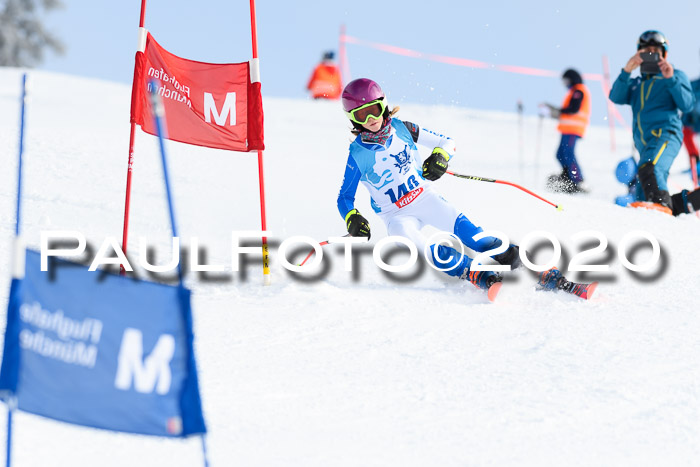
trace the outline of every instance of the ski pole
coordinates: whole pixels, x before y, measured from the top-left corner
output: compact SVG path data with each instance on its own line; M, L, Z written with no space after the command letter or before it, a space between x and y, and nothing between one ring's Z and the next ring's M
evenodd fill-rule
M539 199L544 202L553 206L559 211L563 209L561 205L558 205L546 199L523 187L514 183L506 181L475 176L459 174L451 171L445 172L456 177L471 180L488 182L507 185L512 186L521 190Z
M524 111L524 106L521 99L517 101L518 123L518 144L519 160L520 178L523 179L524 161L524 119L523 115Z
M547 108L540 106L538 109L538 120L536 136L535 157L534 163L535 167L534 175L535 179L534 183L538 182L539 175L540 157L541 152L543 127L543 122Z
M305 258L298 266L302 266L308 261L315 251L314 247L311 250ZM323 246L329 244L330 242L331 241L327 240L320 243L318 245ZM351 234L347 234L342 237L349 237L350 235Z

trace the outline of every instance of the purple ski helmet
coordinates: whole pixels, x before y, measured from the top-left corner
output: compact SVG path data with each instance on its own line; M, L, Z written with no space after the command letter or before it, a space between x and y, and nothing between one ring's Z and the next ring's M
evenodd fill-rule
M342 102L344 110L348 112L367 103L381 98L385 98L385 95L381 88L376 82L366 78L361 78L352 81L345 86L342 95Z

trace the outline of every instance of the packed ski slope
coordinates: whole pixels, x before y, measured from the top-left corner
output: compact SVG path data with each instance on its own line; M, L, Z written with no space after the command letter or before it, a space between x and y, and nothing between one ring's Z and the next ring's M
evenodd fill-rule
M578 157L592 193L586 197L545 193L545 176L558 171L554 155L558 140L554 122L543 121L541 149L537 155L538 116L525 118L524 158L520 159L517 115L457 108L416 106L408 97L389 95L390 105L401 105L399 117L456 138L459 151L451 167L458 172L518 182L565 206L561 212L511 187L444 177L436 183L439 191L477 224L506 233L515 243L537 229L553 233L571 258L581 244L571 237L586 230L600 230L610 241L607 252L592 259L610 265L593 300L585 302L571 296L535 292L533 275L525 270L512 276L493 305L473 286L428 270L391 276L380 271L365 248L352 273L344 272L342 251L336 246L325 247L325 275L311 279L284 271L272 250L273 285L263 288L260 262L249 262L243 274L187 276L193 295L196 345L212 466L331 466L598 465L693 465L700 456L700 320L697 313L699 220L693 216L678 218L614 206L610 200L625 190L613 177L617 161L630 155L630 136L621 129L617 134L618 152L610 152L607 126L593 127L578 148ZM40 72L33 73L27 120L23 231L28 244L38 246L40 230L80 230L95 248L108 236L121 237L129 126L129 86ZM265 98L268 227L275 242L300 234L320 240L346 233L334 204L346 162L349 126L338 103ZM230 272L232 231L260 229L256 157L171 143L167 144L179 227L183 242L195 235L207 250L209 264L223 264ZM200 440L175 441L114 434L69 426L21 413L16 416L13 465L201 466ZM137 133L129 249L136 255L140 235L156 245L159 260L169 256L170 234L156 138ZM0 68L0 138L3 169L0 173L0 283L0 307L4 314L9 288L9 249L14 228L20 71ZM646 281L634 279L616 256L622 236L634 230L647 230L661 242L665 266ZM372 245L387 235L381 221L372 213L362 187L356 204L372 224ZM672 170L672 189L690 186L684 150ZM641 264L651 253L646 247L630 259ZM392 259L399 263L407 258L402 252ZM546 247L537 257L546 260Z

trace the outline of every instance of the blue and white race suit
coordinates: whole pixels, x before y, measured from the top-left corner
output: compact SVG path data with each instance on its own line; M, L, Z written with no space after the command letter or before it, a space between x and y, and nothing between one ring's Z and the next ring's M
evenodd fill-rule
M483 230L476 226L435 191L431 182L422 177L422 165L416 143L428 148L443 148L452 158L456 149L454 141L450 138L392 117L390 134L385 144L363 141L362 132L351 144L344 179L337 201L340 214L344 220L354 208L355 193L361 181L370 193L372 207L386 225L388 234L409 238L423 252L427 242L420 230L426 225L430 225L442 231L455 234L467 247L480 253L500 246L501 241L490 236L475 242L472 237ZM437 264L435 255L439 255L441 268L450 267L444 261L450 257L455 257L459 264L447 273L454 276L464 276L469 270L471 259L466 256L462 257L450 248L441 245L437 248L431 248L433 262Z

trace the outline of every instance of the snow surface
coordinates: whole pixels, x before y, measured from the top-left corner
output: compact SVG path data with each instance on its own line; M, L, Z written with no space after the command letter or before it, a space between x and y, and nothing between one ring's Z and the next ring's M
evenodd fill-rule
M608 127L594 127L576 150L592 195L574 196L546 193L543 179L558 171L554 153L559 141L553 120L543 122L540 155L536 154L539 118L525 117L524 164L520 164L517 115L391 101L402 106L399 117L452 136L459 146L454 171L518 182L565 206L563 213L511 187L445 177L436 184L439 191L477 224L507 233L516 243L536 229L554 233L571 257L580 244L570 237L585 230L600 230L609 240L608 254L593 258L611 265L593 300L585 302L568 295L536 292L531 272L517 272L492 305L470 284L427 270L401 282L378 270L366 248L354 274L344 271L342 251L335 245L325 247L326 276L305 282L282 269L272 249L273 285L263 288L260 263L248 264L245 273L206 281L191 274L198 364L212 466L267 466L696 465L700 456L700 320L697 315L699 219L617 207L610 201L625 190L613 177L617 162L631 153L631 138L627 130L617 130L618 152L610 153ZM34 71L27 117L23 232L29 244L37 247L41 229L82 230L95 248L108 236L121 237L129 126L129 86ZM321 240L346 233L334 203L343 175L350 135L338 103L265 98L266 140L265 162L268 227L277 242L296 234ZM230 232L260 229L256 156L168 143L169 159L181 238L198 236L211 264L230 265ZM179 441L116 434L77 427L18 413L14 433L14 465L189 466L202 464L199 439ZM148 236L162 262L169 257L170 234L156 139L139 131L136 140L129 251L137 252L138 236ZM10 284L9 254L14 225L20 70L0 68L0 142L3 148L0 184L0 280ZM638 228L652 233L661 243L667 266L646 282L634 279L616 257L621 237ZM374 243L387 235L383 225L370 209L367 194L360 188L356 205L371 222ZM671 190L690 186L684 149L672 169ZM9 287L1 287L0 302L4 310ZM651 250L642 248L634 261L643 262ZM401 252L393 262L407 259Z

